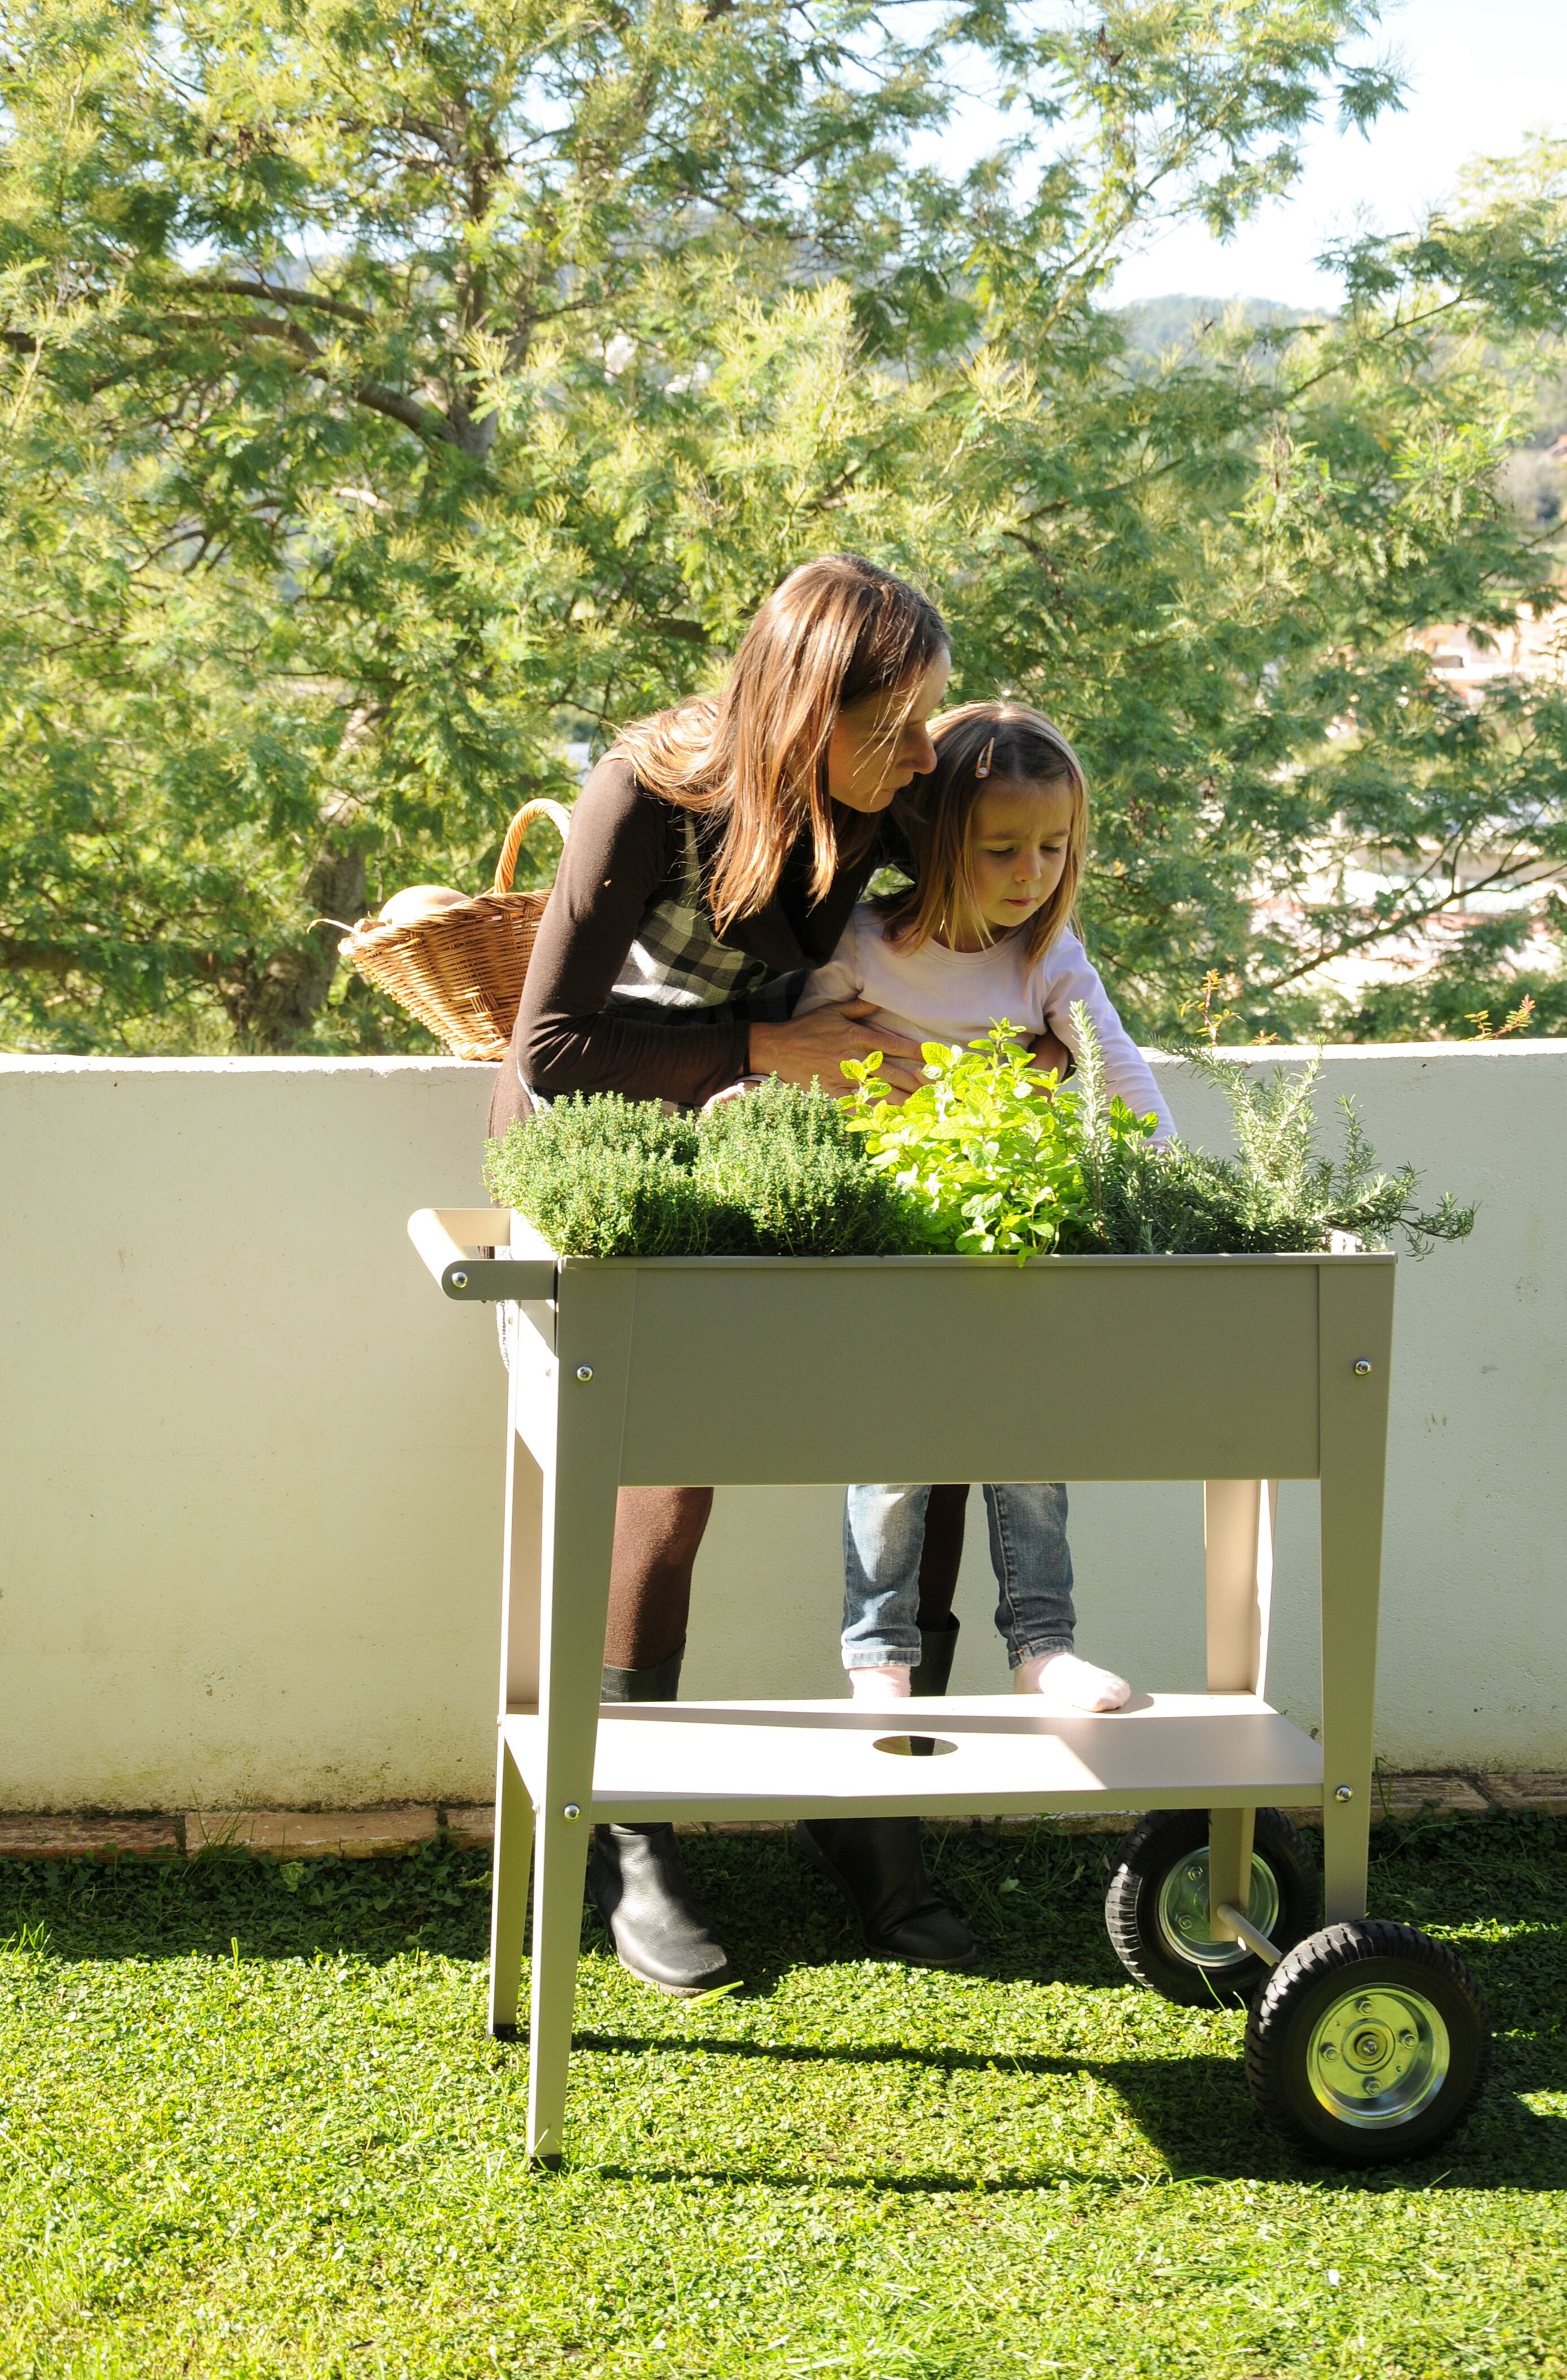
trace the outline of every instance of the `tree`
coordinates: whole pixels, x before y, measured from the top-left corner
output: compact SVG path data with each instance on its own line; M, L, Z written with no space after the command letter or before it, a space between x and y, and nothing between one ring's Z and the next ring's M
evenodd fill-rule
M699 685L776 577L808 552L855 546L921 577L953 617L964 693L1015 688L1061 715L1090 759L1098 808L1090 930L1139 1025L1165 1028L1206 965L1245 982L1247 1026L1287 1030L1322 1012L1308 964L1429 905L1430 854L1468 844L1562 861L1558 698L1523 689L1476 716L1444 698L1406 632L1436 617L1499 623L1548 580L1547 558L1494 493L1495 471L1562 318L1561 158L1478 188L1468 215L1405 250L1364 247L1342 321L1219 324L1195 347L1150 361L1102 304L1105 276L1155 212L1197 212L1222 230L1294 173L1293 139L1329 90L1362 121L1391 96L1387 75L1338 63L1369 12L1332 0L1126 0L1067 33L990 0L905 34L893 9L821 16L755 0L585 11L479 0L459 10L330 0L120 8L38 0L8 19L0 196L0 619L8 683L0 826L0 1020L24 1047L419 1047L417 1032L334 965L336 927L402 881L484 881L510 810L530 793L570 791L562 747ZM979 79L1010 103L1009 134L965 174L931 162L958 87ZM1332 880L1356 848L1400 852L1410 887L1358 905Z

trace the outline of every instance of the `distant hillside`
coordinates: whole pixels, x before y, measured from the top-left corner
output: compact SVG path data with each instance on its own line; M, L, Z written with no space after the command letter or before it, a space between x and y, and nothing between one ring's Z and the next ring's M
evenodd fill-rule
M1173 293L1119 310L1134 353L1157 355L1172 347L1194 346L1205 327L1236 312L1246 324L1294 324L1316 319L1314 313L1261 298L1228 299Z

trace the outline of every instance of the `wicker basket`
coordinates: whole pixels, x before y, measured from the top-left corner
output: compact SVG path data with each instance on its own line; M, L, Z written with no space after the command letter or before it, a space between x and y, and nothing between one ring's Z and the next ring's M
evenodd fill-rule
M551 800L527 803L512 819L497 863L492 891L408 926L391 926L368 917L340 942L339 951L359 972L441 1038L454 1055L466 1060L499 1062L506 1053L547 892L510 891L517 853L530 823L547 816L565 840L570 813Z

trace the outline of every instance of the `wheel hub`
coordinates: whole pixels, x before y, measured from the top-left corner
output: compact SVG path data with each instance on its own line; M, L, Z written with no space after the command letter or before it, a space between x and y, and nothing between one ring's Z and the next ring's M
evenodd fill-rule
M1345 1993L1334 1999L1314 2027L1306 2049L1306 2078L1318 2103L1341 2121L1362 2130L1408 2122L1436 2096L1447 2074L1451 2054L1448 2032L1439 2010L1418 1991L1381 1985Z
M1209 1914L1209 1847L1205 1844L1181 1860L1167 1873L1160 1891L1157 1911L1159 1932L1165 1949L1183 1962L1211 1971L1234 1967L1255 1957L1242 1943L1212 1934ZM1279 1915L1280 1895L1276 1876L1261 1854L1254 1852L1246 1918L1260 1931L1270 1936Z

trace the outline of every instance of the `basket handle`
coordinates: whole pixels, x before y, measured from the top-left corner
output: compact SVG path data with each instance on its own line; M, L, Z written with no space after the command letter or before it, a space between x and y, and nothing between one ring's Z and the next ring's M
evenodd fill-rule
M492 888L493 895L503 895L510 892L516 862L527 832L536 819L543 815L554 825L564 843L569 829L570 814L563 806L546 797L525 804L511 820L496 865Z

